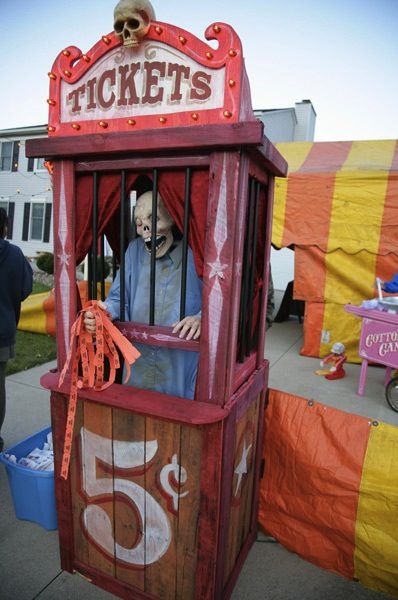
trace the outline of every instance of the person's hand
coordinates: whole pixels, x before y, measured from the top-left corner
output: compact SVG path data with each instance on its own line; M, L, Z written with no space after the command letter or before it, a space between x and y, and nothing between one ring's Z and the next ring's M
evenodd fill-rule
M184 338L188 340L194 339L195 340L199 339L201 330L201 317L197 316L188 316L180 321L173 324L173 333L179 333L179 338Z
M87 311L84 315L84 325L89 334L95 335L96 331L96 323L94 315L91 311ZM106 311L107 309L106 304L101 301L98 302L98 307Z

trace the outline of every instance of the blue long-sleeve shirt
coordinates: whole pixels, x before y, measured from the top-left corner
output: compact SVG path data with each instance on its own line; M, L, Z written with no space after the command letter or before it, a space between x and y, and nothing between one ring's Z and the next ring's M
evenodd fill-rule
M134 343L141 355L132 367L129 385L141 388L159 391L167 394L190 398L194 396L198 359L198 353ZM148 324L149 320L150 290L150 255L145 248L142 238L138 238L129 244L125 256L125 320ZM176 247L161 258L156 259L155 308L155 325L170 325L179 321L182 252L182 244L178 243ZM196 273L192 252L188 249L186 308L186 316L197 315L201 311L202 283ZM112 285L105 303L113 319L118 319L120 315L120 273L118 273Z
M15 344L16 330L20 315L21 303L32 291L32 285L33 279L32 268L24 256L20 248L12 244L6 240L0 238L0 348L12 346Z

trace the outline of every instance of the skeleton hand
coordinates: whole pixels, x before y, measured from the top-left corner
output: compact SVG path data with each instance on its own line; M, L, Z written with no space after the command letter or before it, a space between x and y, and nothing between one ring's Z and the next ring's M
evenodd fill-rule
M201 316L188 316L178 322L173 324L173 333L179 332L179 338L184 338L188 340L194 339L195 340L199 339L201 331Z
M96 331L96 323L95 318L92 312L90 311L86 311L84 317L84 324L86 329L90 334L95 335ZM107 309L106 304L99 300L98 304L99 308L100 308L106 311Z

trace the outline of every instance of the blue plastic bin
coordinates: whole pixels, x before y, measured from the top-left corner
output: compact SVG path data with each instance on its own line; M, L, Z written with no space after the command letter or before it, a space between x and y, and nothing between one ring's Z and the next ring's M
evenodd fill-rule
M36 471L11 462L5 458L4 453L16 455L17 460L28 455L34 448L42 448L47 439L47 434L51 431L51 427L47 427L14 446L9 448L0 454L0 460L6 467L12 498L17 519L33 521L48 530L57 529L57 518L54 487L54 473L50 471Z

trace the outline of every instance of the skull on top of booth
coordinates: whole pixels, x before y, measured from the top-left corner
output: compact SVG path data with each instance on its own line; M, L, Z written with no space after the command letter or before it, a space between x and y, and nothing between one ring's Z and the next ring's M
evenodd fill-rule
M120 0L114 10L114 31L120 37L123 42L124 46L129 47L138 46L142 39L147 33L150 27L150 23L156 19L154 10L149 0Z
M172 245L174 240L172 230L174 223L166 208L160 195L158 193L157 200L157 217L156 240L156 259L165 255ZM137 234L143 238L147 251L151 254L152 226L152 192L148 191L141 195L137 200L135 211L135 219Z

